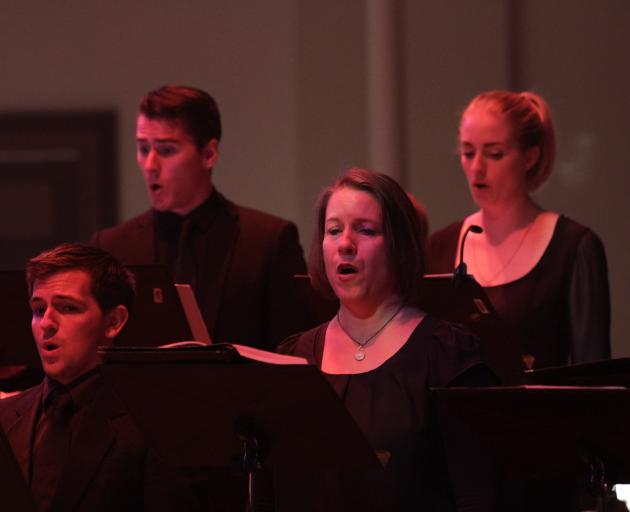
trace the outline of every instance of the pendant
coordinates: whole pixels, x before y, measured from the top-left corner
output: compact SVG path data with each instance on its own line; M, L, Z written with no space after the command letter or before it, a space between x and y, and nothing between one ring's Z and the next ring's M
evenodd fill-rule
M365 356L365 354L362 349L359 349L355 354L354 356L355 360L360 361L364 360Z

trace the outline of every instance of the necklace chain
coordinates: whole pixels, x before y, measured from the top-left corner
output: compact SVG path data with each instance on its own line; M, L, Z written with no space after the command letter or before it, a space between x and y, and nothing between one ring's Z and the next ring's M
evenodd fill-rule
M519 252L523 244L534 224L536 219L534 219L529 225L526 229L517 246L514 251L507 260L497 272L489 279L484 276L480 275L479 267L478 265L477 271L479 276L484 283L489 286L496 280L498 276L506 270ZM477 254L476 243L473 247L474 256L476 263L478 261Z
M403 302L393 315L386 320L375 332L366 339L362 341L357 340L343 325L340 320L339 311L337 312L336 319L338 324L341 329L350 339L353 342L359 347L358 351L355 354L355 359L358 361L362 361L365 357L364 349L368 344L371 341L382 332L385 328L401 311L406 303Z

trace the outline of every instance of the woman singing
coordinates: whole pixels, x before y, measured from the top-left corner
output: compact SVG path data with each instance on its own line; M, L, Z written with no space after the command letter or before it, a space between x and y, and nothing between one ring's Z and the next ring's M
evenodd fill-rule
M317 230L309 261L309 271L315 288L339 299L339 310L330 321L285 341L278 350L305 357L318 366L346 406L385 467L383 509L391 511L408 510L493 510L493 484L487 465L487 456L466 426L455 422L442 422L430 393L430 387L494 384L495 378L480 360L476 339L448 324L426 315L412 303L423 272L423 253L417 212L402 188L388 176L360 169L350 169L323 191L317 205Z
M591 230L557 213L543 209L530 195L547 180L552 171L555 153L555 136L549 109L542 97L530 92L491 91L476 96L464 110L459 127L459 146L460 160L473 200L480 209L463 219L433 234L429 239L427 253L427 273L450 272L457 263L462 236L471 225L481 226L483 233L469 235L466 240L465 259L469 272L483 287L498 313L518 337L525 366L537 368L610 358L609 330L610 314L606 259L603 244Z

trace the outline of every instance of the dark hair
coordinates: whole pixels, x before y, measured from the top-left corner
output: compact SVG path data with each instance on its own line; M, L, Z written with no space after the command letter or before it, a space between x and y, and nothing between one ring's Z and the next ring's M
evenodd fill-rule
M543 98L532 92L515 92L503 90L494 90L482 93L473 98L463 112L462 117L472 108L481 105L496 114L505 116L511 126L514 137L524 151L537 146L540 150L539 159L528 173L529 187L533 191L545 182L552 172L555 156L555 134L550 112L547 104Z
M211 139L221 140L221 123L220 114L214 98L204 91L192 87L177 85L167 85L146 93L140 102L139 113L150 119L162 119L182 122L184 127L193 140L198 149L204 148Z
M135 296L135 280L133 276L119 261L106 251L87 245L75 243L64 243L52 249L43 252L28 261L26 268L26 276L29 294L31 297L35 282L60 272L65 272L75 270L82 270L90 274L92 294L103 312L108 312L119 305L124 305L131 312Z
M430 231L428 213L426 208L423 203L416 198L411 192L406 192L408 197L415 209L417 214L420 228L420 238L423 250L423 252L426 248L428 236Z
M346 171L329 186L323 189L316 204L316 228L309 256L308 267L313 286L321 293L330 298L335 296L326 276L322 245L324 237L327 205L333 192L346 187L369 193L375 198L380 206L382 214L383 229L395 290L406 299L413 298L424 272L424 252L421 237L421 229L417 212L406 193L396 181L387 175L358 168L352 168Z

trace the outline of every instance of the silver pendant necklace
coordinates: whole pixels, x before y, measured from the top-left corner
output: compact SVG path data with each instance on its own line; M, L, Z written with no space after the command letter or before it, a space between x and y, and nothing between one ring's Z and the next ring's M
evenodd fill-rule
M477 271L477 277L479 277L482 283L482 286L492 286L496 279L508 268L519 252L523 244L535 222L536 216L534 219L525 230L516 248L506 261L493 276L489 279L482 275L478 268ZM477 264L478 260L476 243L473 247L473 255L475 263Z
M359 362L364 360L366 356L364 350L368 343L381 333L386 326L397 316L404 307L405 303L402 303L401 305L389 319L376 331L366 339L364 341L360 341L353 337L348 331L341 323L339 315L339 311L337 312L336 319L339 326L346 335L358 346L358 350L355 352L354 357Z

